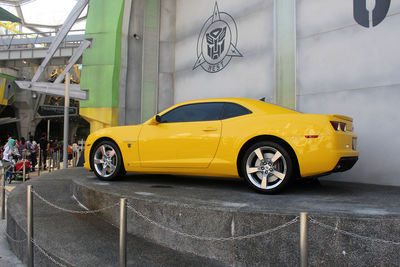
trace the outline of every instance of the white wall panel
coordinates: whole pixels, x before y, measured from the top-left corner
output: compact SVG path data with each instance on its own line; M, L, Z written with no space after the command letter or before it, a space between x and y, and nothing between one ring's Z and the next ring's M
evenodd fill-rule
M348 172L327 176L327 179L336 179L345 181L393 185L400 185L400 170L398 166L399 160L397 154L400 147L400 139L396 134L399 130L400 121L398 113L398 109L400 98L400 52L399 48L400 38L400 1L392 1L387 18L374 28L366 28L356 23L353 17L353 1L345 0L300 0L297 7L297 88L298 108L301 112L331 114L344 114L354 118L355 131L359 139L360 158L353 169Z
M236 22L238 33L237 49L244 57L233 57L228 65L222 70L216 73L209 73L203 70L200 66L193 70L194 65L197 59L197 43L200 32L204 24L213 13L215 0L200 1L188 0L177 0L177 7L175 64L175 81L174 102L177 103L185 100L215 97L246 97L261 98L266 96L271 99L273 98L273 79L274 75L273 54L273 1L252 0L254 1L224 0L218 1L219 11L228 13Z
M331 93L325 93L302 96L298 98L299 105L302 107L302 111L313 113L338 114L350 115L354 120L355 133L358 135L358 149L360 152L359 160L351 170L343 173L326 176L326 179L376 184L395 185L400 185L399 176L400 176L399 161L400 138L398 136L400 121L400 117L398 114L398 109L400 97L400 86L394 86L390 87L383 87L346 91Z

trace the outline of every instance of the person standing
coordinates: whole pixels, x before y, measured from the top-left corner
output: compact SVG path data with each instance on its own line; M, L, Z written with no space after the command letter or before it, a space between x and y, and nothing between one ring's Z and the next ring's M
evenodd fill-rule
M19 142L18 138L15 138L14 148L18 154L17 156L16 154L17 159L21 156L20 147L20 140Z
M3 159L2 157L3 162L10 162L13 158L13 156L19 156L19 154L17 148L15 147L16 143L16 141L15 140L11 138L7 143L5 146L3 154ZM11 168L8 168L5 177L6 180L10 178L11 174Z
M55 137L54 142L51 143L51 150L53 154L53 167L54 169L57 165L58 167L58 159L60 159L60 145L58 141L58 138L56 138Z
M38 143L39 143L40 151L41 151L41 155L39 155L39 166L38 166L40 169L43 163L43 170L46 170L47 152L49 148L49 143L46 138L46 134L44 133L43 133Z
M35 171L35 167L37 163L37 155L38 147L37 143L33 140L33 136L30 136L29 141L27 141L28 145L31 154L31 158L32 168L31 166L32 171Z
M60 162L63 162L63 150L64 142L62 138L59 142L59 152L60 156L59 158Z
M72 145L68 145L68 150L67 148L68 154L68 165L70 161L71 161L73 157L73 152Z
M19 152L23 159L26 159L29 155L30 157L30 150L28 146L28 144L24 137L21 137L20 143L19 146Z

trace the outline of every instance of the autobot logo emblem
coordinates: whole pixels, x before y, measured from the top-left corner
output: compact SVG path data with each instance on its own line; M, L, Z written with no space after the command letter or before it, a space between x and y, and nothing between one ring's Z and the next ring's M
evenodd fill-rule
M204 24L199 35L197 45L197 59L193 67L193 70L200 66L206 71L211 73L215 73L225 68L233 57L242 57L242 55L236 47L237 43L237 27L235 22L231 16L224 12L219 12L218 6L216 2L213 13Z
M223 51L224 51L225 38L226 32L226 27L222 28L217 28L206 34L207 44L207 48L208 56L213 59L218 59Z
M358 24L367 28L374 27L381 23L387 15L391 4L391 0L353 0L354 9L353 12L354 18Z

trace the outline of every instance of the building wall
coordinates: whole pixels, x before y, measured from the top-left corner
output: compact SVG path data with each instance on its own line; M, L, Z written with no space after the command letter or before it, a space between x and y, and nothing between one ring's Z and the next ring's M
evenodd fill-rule
M223 70L213 73L206 72L200 66L192 70L198 58L197 45L201 29L209 17L213 15L216 1L212 0L199 1L193 0L177 0L176 23L176 36L175 57L174 102L177 103L186 100L217 97L246 97L259 99L265 97L272 101L274 94L274 33L273 29L274 21L273 0L255 0L251 1L231 0L217 0L218 7L220 12L225 12L232 16L236 23L237 29L237 42L236 47L243 57L232 57L230 62Z
M400 123L400 117L397 112L400 99L400 54L398 46L400 42L400 2L392 0L389 12L385 20L375 27L366 28L356 23L353 17L353 1L343 0L299 0L297 4L297 107L299 111L311 113L338 114L345 114L354 118L355 131L358 136L359 149L360 153L359 161L354 168L347 172L328 176L329 179L358 182L393 185L400 185L400 170L398 166L399 161L396 155L400 147L400 139L397 135Z
M366 28L357 23L353 15L353 0L251 0L247 1L237 0L162 0L156 12L150 12L144 8L155 0L132 0L132 6L138 6L142 13L134 8L129 19L136 30L129 29L129 49L127 88L135 88L131 96L132 102L126 101L127 118L139 118L145 109L159 111L173 104L192 99L219 97L244 97L257 99L264 98L269 102L280 101L277 95L284 89L286 98L291 92L295 109L305 113L343 114L354 118L355 131L359 138L360 159L353 169L342 174L329 175L328 179L391 185L400 185L396 153L400 146L400 139L396 135L400 121L396 108L400 99L400 77L397 73L400 65L400 54L397 49L399 42L400 3L392 0L387 17L375 27ZM234 21L229 22L230 33L237 53L226 61L221 71L208 71L204 69L201 52L198 48L204 37L202 29L215 16L216 12L225 18L229 15ZM154 80L157 99L151 107L138 102L138 96L143 95L143 82L140 78L148 74L143 62L150 59L145 45L142 50L143 41L133 40L131 35L137 32L147 39L143 16L147 14L157 15L159 11L159 17L159 41L158 80ZM289 67L296 63L296 75L286 75L283 59ZM282 49L287 34L287 41L295 44L295 51ZM282 23L289 23L285 34L281 36ZM290 21L295 22L295 30L291 31ZM280 88L281 84L288 85L296 88ZM138 60L142 52L142 61ZM375 1L379 4L386 1ZM285 6L289 7L285 13Z
M158 105L158 111L161 111L169 107L174 104L174 84L175 62L175 34L176 12L176 0L161 0L160 23L160 51L159 68Z
M143 49L144 21L145 0L125 0L124 19L122 26L122 39L120 84L119 95L119 125L128 125L139 124L141 121L141 108L142 68Z

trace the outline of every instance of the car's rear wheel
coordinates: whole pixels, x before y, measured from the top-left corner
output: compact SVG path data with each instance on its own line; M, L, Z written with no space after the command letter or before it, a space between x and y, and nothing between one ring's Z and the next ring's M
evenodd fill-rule
M266 141L259 142L251 146L244 155L242 162L242 173L245 179L250 186L252 188L261 193L276 193L280 191L288 185L292 179L293 173L293 162L287 150L281 145L274 142Z
M121 153L117 145L113 142L108 140L104 140L99 143L95 146L91 155L91 165L94 172L96 176L103 180L113 180L125 174L122 157Z

